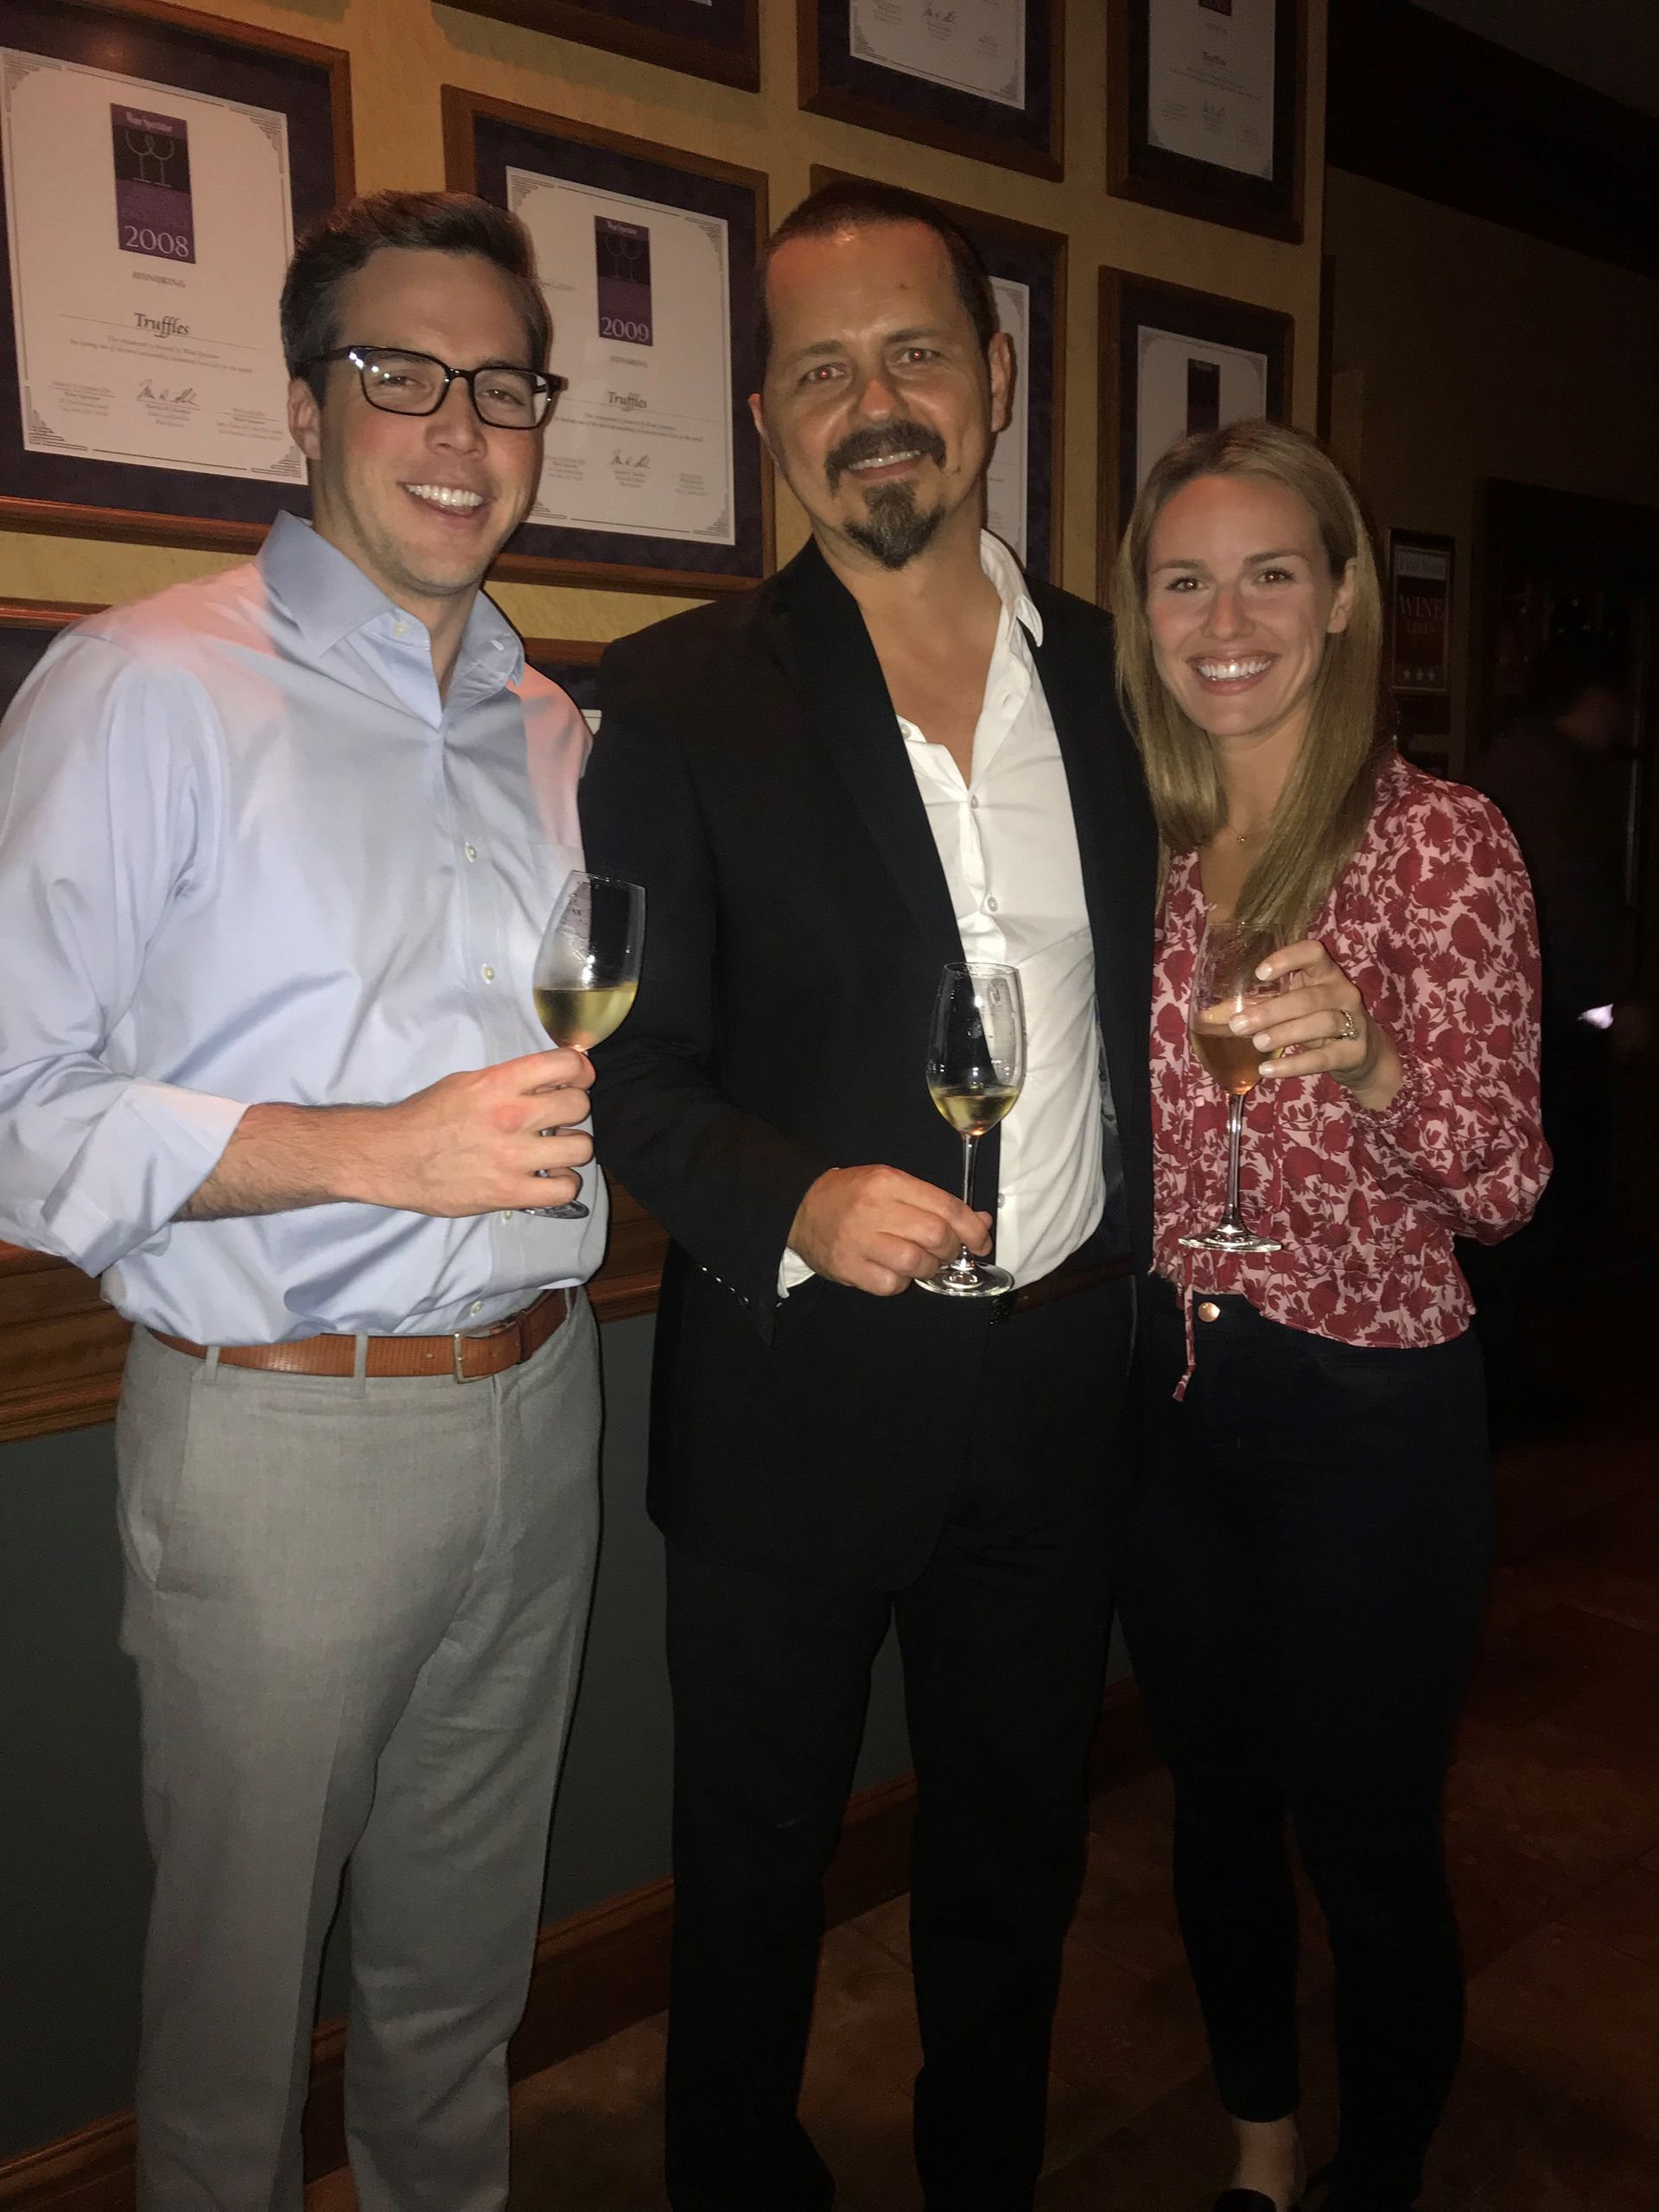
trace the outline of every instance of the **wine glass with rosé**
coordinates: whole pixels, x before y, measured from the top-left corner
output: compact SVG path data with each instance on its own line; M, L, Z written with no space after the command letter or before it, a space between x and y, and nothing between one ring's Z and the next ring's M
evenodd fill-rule
M1205 1251L1259 1254L1281 1249L1279 1241L1252 1230L1241 1216L1239 1198L1240 1160L1245 1100L1258 1082L1262 1054L1253 1040L1255 1030L1266 1017L1266 1002L1285 989L1283 977L1264 982L1255 971L1273 948L1260 937L1213 919L1207 924L1195 961L1189 1001L1188 1028L1196 1057L1228 1096L1227 1133L1228 1152L1225 1211L1211 1228L1179 1237L1182 1247ZM1255 1017L1246 1030L1235 1033L1230 1023L1242 1013Z

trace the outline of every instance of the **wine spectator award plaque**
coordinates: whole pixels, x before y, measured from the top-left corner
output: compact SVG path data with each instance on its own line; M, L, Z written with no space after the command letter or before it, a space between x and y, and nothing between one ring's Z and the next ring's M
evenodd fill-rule
M447 86L444 95L449 182L508 207L530 230L555 330L550 365L564 384L545 433L543 478L528 519L496 570L503 576L701 592L756 582L772 563L770 483L747 407L758 380L753 338L754 264L766 230L766 180L758 174L543 114L507 107Z
M1306 26L1303 0L1109 0L1108 177L1112 193L1163 208L1296 243L1302 238L1303 102Z
M1106 597L1120 535L1154 461L1180 437L1248 417L1288 420L1294 326L1291 316L1213 295L1169 286L1107 267L1100 274L1100 398L1099 591Z
M986 161L1057 179L1063 174L1063 0L798 0L799 99L804 108Z
M175 12L46 0L0 0L0 144L9 260L0 331L0 519L13 526L223 547L252 546L281 507L306 507L305 465L289 433L276 302L296 232L351 188L346 58L334 51Z

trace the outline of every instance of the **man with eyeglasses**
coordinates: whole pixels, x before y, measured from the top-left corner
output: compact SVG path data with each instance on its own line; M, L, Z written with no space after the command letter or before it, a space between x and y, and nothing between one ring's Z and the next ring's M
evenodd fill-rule
M283 516L254 562L78 626L26 684L0 738L0 931L10 978L0 1052L0 1233L91 1269L135 1326L117 1434L127 1646L139 1669L146 1821L158 1866L143 1991L139 2201L145 2212L301 2212L300 2130L321 1946L349 1870L348 2140L360 2212L497 2212L507 2201L507 2041L522 2010L539 1910L546 1832L590 1592L596 1537L597 1338L582 1285L602 1255L607 1215L586 1133L588 1062L541 1046L528 988L539 930L580 849L575 793L588 732L568 698L533 671L480 582L531 503L550 396L548 316L521 226L476 199L384 193L336 211L300 245L281 302L292 434L308 463L313 523ZM548 1216L582 1180L592 1211L574 1223Z

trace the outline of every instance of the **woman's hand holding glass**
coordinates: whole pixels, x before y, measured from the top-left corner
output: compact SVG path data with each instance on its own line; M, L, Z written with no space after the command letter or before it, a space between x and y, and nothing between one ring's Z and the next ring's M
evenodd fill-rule
M1305 939L1274 952L1257 965L1257 977L1281 987L1272 1002L1272 1020L1250 1032L1251 1014L1236 1015L1230 1025L1236 1033L1248 1033L1263 1057L1259 1073L1262 1081L1330 1074L1369 1109L1380 1112L1391 1103L1404 1079L1403 1063L1389 1033L1370 1016L1361 993L1317 940Z

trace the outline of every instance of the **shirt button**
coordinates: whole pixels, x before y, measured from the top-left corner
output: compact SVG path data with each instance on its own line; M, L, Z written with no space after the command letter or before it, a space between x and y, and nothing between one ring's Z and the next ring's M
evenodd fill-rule
M988 896L985 901L985 906L988 912L994 913L998 911L998 901L995 896Z
M469 862L475 861L477 856L476 849L471 842L467 842L464 847L465 856Z
M485 963L482 967L480 972L483 978L486 982L493 982L495 978L495 971L492 964Z
M481 1300L474 1301L469 1310L471 1315L476 1315L482 1311L483 1301Z
M969 802L970 810L977 811L980 806L980 800L977 795L970 796Z
M503 1223L511 1223L513 1217L512 1211L509 1210L501 1211L499 1217Z
M396 637L402 638L407 635L408 626L405 621L399 620L393 624L393 633Z
M1205 1300L1198 1306L1198 1317L1204 1322L1213 1322L1220 1318L1221 1309L1217 1304L1211 1300Z

